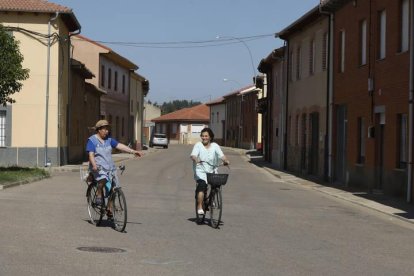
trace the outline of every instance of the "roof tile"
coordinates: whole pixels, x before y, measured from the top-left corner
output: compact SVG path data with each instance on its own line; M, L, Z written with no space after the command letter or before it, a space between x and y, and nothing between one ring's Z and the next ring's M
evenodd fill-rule
M153 119L151 120L155 122L166 121L209 121L210 117L209 116L209 107L205 104L201 104L196 106L188 108L184 108L174 112L169 113L159 117Z
M0 11L14 11L37 12L55 12L68 13L72 13L72 9L58 4L53 3L43 0L0 0Z

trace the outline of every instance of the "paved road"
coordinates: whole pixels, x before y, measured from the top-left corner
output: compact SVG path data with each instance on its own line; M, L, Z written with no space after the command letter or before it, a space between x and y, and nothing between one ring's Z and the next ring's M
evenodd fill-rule
M140 159L126 162L127 170L121 179L127 197L129 221L126 233L118 233L108 226L96 227L88 223L84 194L86 186L80 183L78 173L61 173L50 179L0 191L1 218L0 223L0 275L414 275L413 257L414 253L414 228L412 224L403 222L364 208L336 199L299 185L280 182L265 170L257 167L235 152L225 151L232 163L231 176L224 190L223 226L218 230L194 223L194 188L191 166L188 156L191 148L187 146L172 146L166 150L160 150ZM79 247L107 247L125 251L118 253L84 252Z

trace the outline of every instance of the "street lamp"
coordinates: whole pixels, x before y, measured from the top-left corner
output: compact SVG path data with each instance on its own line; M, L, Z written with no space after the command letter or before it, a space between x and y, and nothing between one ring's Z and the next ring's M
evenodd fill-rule
M253 59L251 51L249 47L245 41L239 38L231 36L216 36L216 39L225 39L234 40L239 42L243 44L246 48L249 54L250 60L251 63L253 76L254 84L256 84L256 70L255 68Z
M223 78L223 82L231 82L229 81L236 83L239 87L240 89L242 87L241 83L235 80L226 78Z

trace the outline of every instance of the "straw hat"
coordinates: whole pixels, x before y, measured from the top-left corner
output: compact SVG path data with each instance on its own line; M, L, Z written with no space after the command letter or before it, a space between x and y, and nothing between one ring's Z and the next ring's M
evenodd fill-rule
M107 126L109 126L109 124L107 120L99 120L96 124L94 128L96 129L94 130L97 130L102 127Z

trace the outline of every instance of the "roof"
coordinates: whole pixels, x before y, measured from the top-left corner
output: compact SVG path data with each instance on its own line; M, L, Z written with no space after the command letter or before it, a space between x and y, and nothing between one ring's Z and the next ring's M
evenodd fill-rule
M218 98L213 100L205 104L209 106L213 105L216 105L224 103L225 101L224 97L220 97Z
M223 96L224 98L225 99L230 97L239 95L240 93L256 89L255 85L250 85L245 87L244 87L234 91L230 92L230 93Z
M350 0L321 0L320 3L320 7L322 11L326 11L333 12L340 8Z
M276 34L275 36L280 38L284 40L286 40L289 36L298 31L300 31L309 24L313 22L319 18L322 14L321 14L319 9L319 5L318 5L309 11L304 15L284 29Z
M283 60L284 56L285 48L285 46L282 46L282 47L275 49L265 58L262 59L259 64L258 68L259 72L265 73L271 70L271 64Z
M80 40L85 41L98 46L109 52L105 53L100 53L103 55L107 58L122 66L131 70L137 70L139 67L135 64L126 58L120 55L114 51L110 48L98 42L86 37L82 35L76 35L75 37L79 39Z
M159 117L152 119L151 121L155 122L176 121L187 121L208 122L210 119L210 112L209 107L205 104L201 104L196 106L188 108L184 108L174 112L169 113Z
M71 58L71 65L72 69L76 70L86 79L91 79L96 76L81 62L75 59Z
M44 0L0 0L0 11L6 12L10 12L45 13L59 13L62 17L62 19L68 27L70 32L73 32L80 29L81 27L71 8L57 4Z

